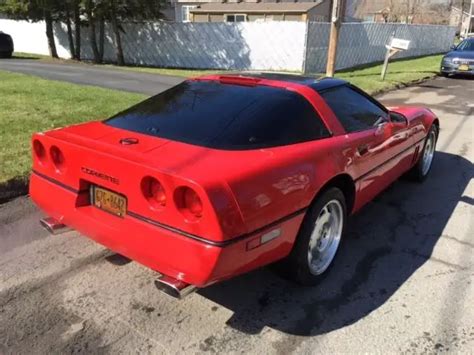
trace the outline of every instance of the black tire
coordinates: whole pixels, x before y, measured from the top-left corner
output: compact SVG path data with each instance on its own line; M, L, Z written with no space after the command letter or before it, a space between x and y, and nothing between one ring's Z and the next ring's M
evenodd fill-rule
M0 58L11 58L13 54L13 52L0 52Z
M443 77L448 78L449 76L449 74L445 72L441 72L440 75Z
M340 204L342 208L342 230L341 243L345 228L347 216L347 211L345 197L341 190L333 187L326 190L316 199L308 210L306 214L299 232L297 236L295 244L289 256L277 265L278 272L284 277L304 286L313 286L322 280L328 273L335 261L340 244L339 242L337 251L328 267L320 274L316 275L312 273L309 266L308 253L309 245L311 237L316 221L322 210L330 201L337 200Z
M408 176L413 180L418 182L422 182L426 179L430 172L434 162L436 154L436 145L439 133L436 125L432 125L428 133L424 143L423 148L417 162L413 167L408 173ZM434 134L434 146L433 157L428 169L426 170L423 169L424 161L423 157L425 156L425 150L427 149L427 145L428 139Z

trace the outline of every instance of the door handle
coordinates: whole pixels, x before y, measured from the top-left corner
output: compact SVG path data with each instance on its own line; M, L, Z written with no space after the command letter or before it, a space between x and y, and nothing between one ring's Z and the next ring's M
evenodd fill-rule
M360 156L362 156L368 153L369 152L369 148L367 144L366 144L359 146L357 149L358 152Z

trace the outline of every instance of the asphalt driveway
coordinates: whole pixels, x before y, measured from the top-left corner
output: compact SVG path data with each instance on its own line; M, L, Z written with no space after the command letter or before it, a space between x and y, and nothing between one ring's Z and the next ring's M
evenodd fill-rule
M0 206L0 353L65 353L76 352L99 353L249 353L253 354L324 353L419 353L458 352L471 353L474 348L474 201L474 101L474 80L440 78L414 87L389 93L380 99L387 104L428 105L439 115L442 127L436 159L430 176L423 185L400 180L352 219L335 267L321 284L312 288L300 288L281 279L266 268L199 291L180 302L159 293L153 286L154 272L114 254L75 232L49 237L36 223L41 215L26 196Z
M96 66L85 64L79 64L59 62L45 62L33 59L2 59L0 62L0 70L10 71L33 75L52 80L66 81L77 84L97 86L107 88L153 95L165 90L184 80L184 78L162 75L142 73L120 69L116 69L103 66Z

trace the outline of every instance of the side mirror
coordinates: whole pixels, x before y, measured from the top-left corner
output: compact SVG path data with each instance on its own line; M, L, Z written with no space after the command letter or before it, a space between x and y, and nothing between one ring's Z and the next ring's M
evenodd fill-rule
M403 115L397 112L391 111L389 113L390 117L390 121L394 124L398 126L402 126L404 127L408 126L408 119Z
M457 47L458 46L454 44L453 45L452 44L450 48L452 49L450 50L455 50Z

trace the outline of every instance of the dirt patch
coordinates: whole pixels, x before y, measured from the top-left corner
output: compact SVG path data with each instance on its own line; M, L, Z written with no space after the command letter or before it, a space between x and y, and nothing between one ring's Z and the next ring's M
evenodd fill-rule
M20 177L16 177L5 182L0 183L0 204L4 203L10 200L20 196L26 195L28 192L28 176L22 176Z

